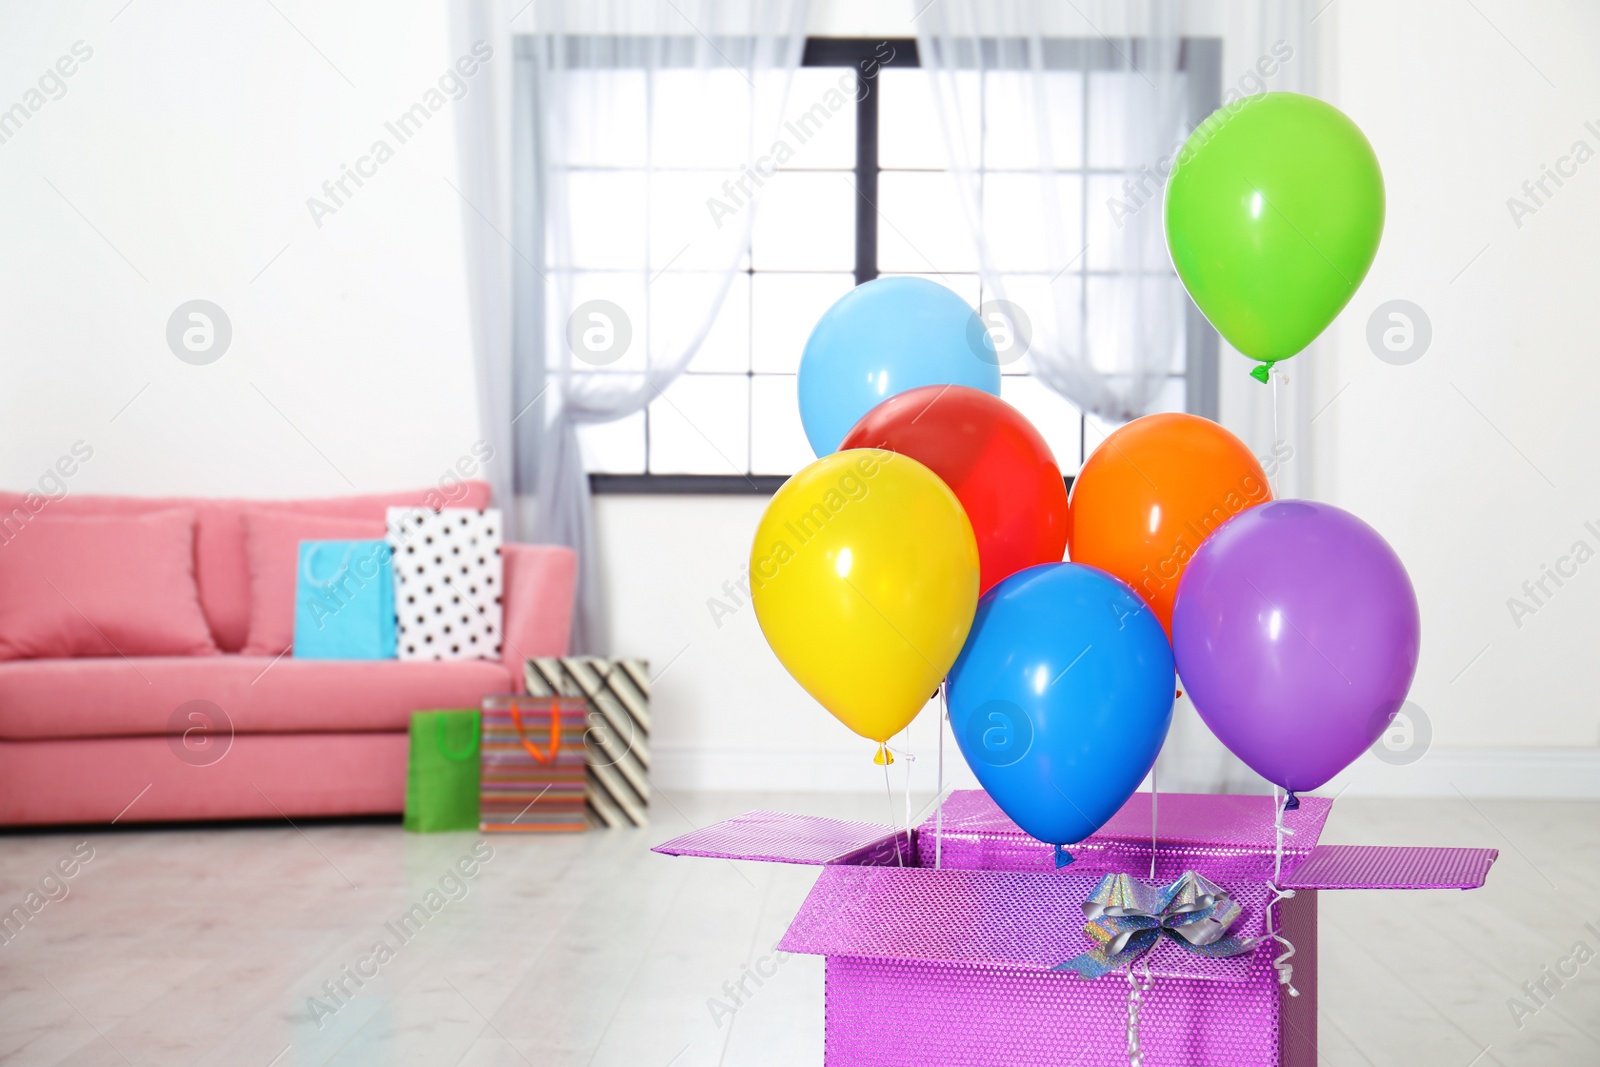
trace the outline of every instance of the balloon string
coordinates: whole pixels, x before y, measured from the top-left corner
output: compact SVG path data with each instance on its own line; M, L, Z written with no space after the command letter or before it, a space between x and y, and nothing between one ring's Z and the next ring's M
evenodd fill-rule
M1280 802L1277 785L1273 786L1273 799L1275 814L1275 846L1273 878L1266 885L1272 895L1266 906L1266 935L1279 943L1286 950L1273 960L1280 984L1286 987L1291 997L1298 997L1298 991L1292 984L1293 965L1288 962L1296 950L1290 941L1282 936L1277 926L1275 909L1282 901L1296 897L1294 891L1279 888L1285 835L1292 836L1294 832L1284 826L1284 813L1287 803L1287 797Z
M1158 794L1159 792L1157 767L1153 765L1151 771L1152 792L1151 797L1151 852L1149 878L1154 881L1156 875L1157 821Z
M942 811L944 795L943 782L943 761L945 723L948 715L947 704L948 683L942 683L939 690L940 702L938 721L938 750L937 795L935 821L935 869L942 869Z
M896 821L895 807L892 792L888 763L884 762L883 766L885 778L885 784L891 828L894 837L897 865L903 867L904 861L901 852L899 830Z
M911 842L911 835L913 814L912 809L912 768L916 757L909 752L909 723L902 733L902 743L906 751L904 759L906 772L905 789L905 823L908 849Z
M1279 450L1279 375L1274 364L1268 369L1272 385L1273 425L1273 439L1271 445L1271 453L1273 468L1271 477L1273 496L1276 500L1280 495L1280 482L1279 475L1281 464L1278 460Z

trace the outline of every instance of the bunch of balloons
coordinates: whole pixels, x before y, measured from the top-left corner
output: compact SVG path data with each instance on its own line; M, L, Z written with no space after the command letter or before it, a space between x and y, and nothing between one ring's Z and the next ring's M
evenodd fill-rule
M918 278L886 278L861 285L825 312L805 346L798 384L802 423L818 459L779 488L759 525L751 555L752 598L763 633L791 675L846 726L878 744L877 762L890 762L886 745L945 684L952 733L981 784L1020 827L1058 850L1093 833L1124 804L1152 768L1169 729L1179 674L1209 728L1251 767L1292 794L1322 785L1378 738L1406 697L1420 651L1419 616L1413 588L1395 552L1364 522L1328 504L1274 499L1264 468L1239 439L1211 421L1185 413L1144 416L1112 432L1084 463L1068 497L1060 469L1040 432L999 396L1000 370L991 340L971 308L946 288ZM1224 336L1268 367L1308 344L1344 306L1375 254L1384 196L1369 144L1343 114L1311 98L1269 93L1211 117L1186 143L1169 183L1166 220L1172 256L1185 285Z

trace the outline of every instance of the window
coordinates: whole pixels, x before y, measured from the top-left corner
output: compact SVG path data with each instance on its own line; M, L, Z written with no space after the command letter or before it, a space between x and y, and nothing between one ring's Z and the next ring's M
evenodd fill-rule
M976 308L983 299L973 251L945 165L931 90L917 65L916 42L811 39L790 90L785 115L796 117L837 89L842 72L862 71L857 99L806 129L805 138L769 181L754 225L749 252L702 344L683 375L645 410L630 418L579 430L585 458L596 491L769 491L814 458L802 432L796 401L796 377L802 348L817 317L853 286L881 275L914 274L947 285ZM1032 230L1026 217L1027 132L1007 130L1003 72L983 86L985 212L1018 210L1015 222L1000 221L1024 243ZM1062 68L1053 118L1072 125L1083 151L1066 165L1085 231L1091 226L1089 205L1101 203L1122 178L1090 138L1095 94L1106 91L1082 65ZM1034 420L1069 474L1109 429L1030 376L1026 360L1004 366L1002 396ZM715 168L744 162L720 158L703 116L689 117L665 166L682 170L684 202L697 203L721 182ZM607 196L608 186L639 179L643 160L603 159L597 155L590 200L572 205L573 213L604 213L629 196ZM1191 309L1187 346L1191 372L1215 361L1215 337ZM1195 376L1179 368L1158 407L1164 410L1198 409ZM596 72L598 77L670 79L671 71L643 72L617 68ZM1190 77L1198 116L1211 110L1203 80ZM587 263L600 276L610 261L602 240ZM1079 272L1086 293L1093 294L1097 265L1086 261ZM615 220L616 233L652 225L644 218ZM622 366L584 373L626 373ZM1023 247L996 254L1028 255ZM670 83L651 90L670 93Z

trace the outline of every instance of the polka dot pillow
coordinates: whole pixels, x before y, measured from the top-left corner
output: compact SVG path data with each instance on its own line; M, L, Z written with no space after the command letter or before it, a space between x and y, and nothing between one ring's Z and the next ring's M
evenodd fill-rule
M396 508L387 509L387 538L393 553L398 659L403 660L497 659L501 658L502 530L499 510Z

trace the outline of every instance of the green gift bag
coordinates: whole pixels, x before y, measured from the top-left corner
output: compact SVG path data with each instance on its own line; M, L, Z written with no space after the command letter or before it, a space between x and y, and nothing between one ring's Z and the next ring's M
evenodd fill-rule
M474 710L415 711L410 719L408 774L404 816L404 830L422 833L477 829L479 820L479 783L480 711Z

